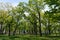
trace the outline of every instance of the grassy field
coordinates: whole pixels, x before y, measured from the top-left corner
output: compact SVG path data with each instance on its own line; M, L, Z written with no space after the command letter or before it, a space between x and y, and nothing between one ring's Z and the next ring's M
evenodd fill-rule
M14 36L10 36L2 35L4 36L0 35L0 40L60 40L60 37L45 37L33 36L26 35Z

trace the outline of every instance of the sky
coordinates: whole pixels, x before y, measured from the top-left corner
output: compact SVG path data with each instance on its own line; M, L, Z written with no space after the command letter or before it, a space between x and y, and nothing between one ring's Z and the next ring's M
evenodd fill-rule
M2 2L6 3L6 2L10 3L14 6L18 6L16 5L20 2L26 2L27 4L28 0L0 0L0 2Z
M28 0L0 0L0 2L7 3L5 2L11 3L14 7L17 6L19 2L24 2L28 3ZM49 10L48 6L45 6L45 10L44 8L45 12L47 9L49 12L48 8Z

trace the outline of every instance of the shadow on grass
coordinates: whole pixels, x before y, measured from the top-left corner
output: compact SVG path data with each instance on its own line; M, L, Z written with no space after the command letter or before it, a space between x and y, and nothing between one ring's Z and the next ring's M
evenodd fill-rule
M36 36L30 36L24 35L26 36L21 35L19 36L0 36L0 40L60 40L60 36L46 36L42 37Z

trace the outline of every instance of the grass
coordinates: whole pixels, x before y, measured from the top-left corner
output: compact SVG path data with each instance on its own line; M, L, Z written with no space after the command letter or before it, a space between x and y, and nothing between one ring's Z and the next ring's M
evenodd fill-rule
M42 37L31 35L22 35L12 36L0 35L0 40L60 40L60 37Z

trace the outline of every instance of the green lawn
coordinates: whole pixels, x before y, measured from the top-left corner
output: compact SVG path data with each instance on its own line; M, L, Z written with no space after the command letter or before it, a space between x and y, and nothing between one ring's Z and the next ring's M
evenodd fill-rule
M60 40L60 37L45 37L33 36L25 35L21 35L19 36L9 36L11 37L7 36L0 36L0 40Z

